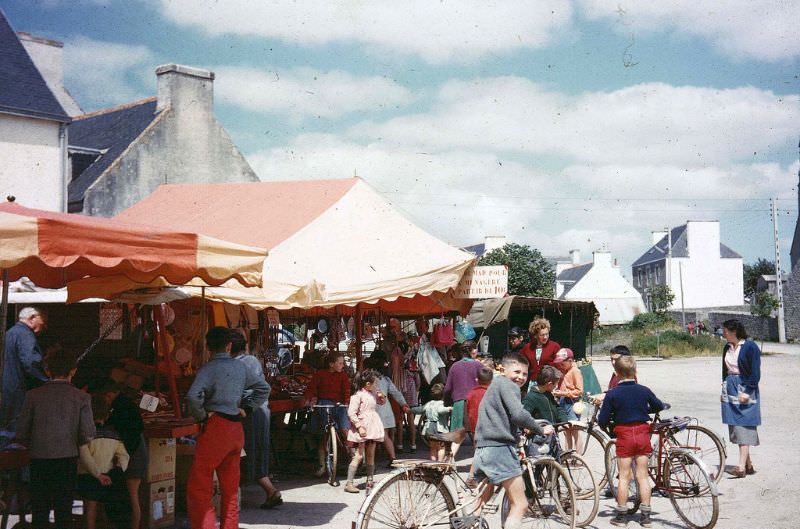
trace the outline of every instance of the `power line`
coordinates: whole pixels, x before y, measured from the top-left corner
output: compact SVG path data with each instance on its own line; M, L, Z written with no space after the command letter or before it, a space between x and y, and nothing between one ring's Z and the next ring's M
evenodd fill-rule
M768 197L730 198L708 197L667 197L659 198L650 196L648 197L591 197L524 195L493 195L477 193L473 195L476 199L485 198L504 199L527 200L548 200L555 201L564 200L609 201L613 202L626 201L664 201L695 202L699 201L708 202L715 201L713 202L732 201L737 202L760 201L768 202L774 198ZM377 190L383 194L417 196L421 195L428 197L448 197L453 195L447 193L413 192L399 191ZM796 201L797 197L788 197L786 198L776 198L780 201Z
M533 211L591 212L604 211L649 212L678 213L689 212L770 212L770 208L745 208L741 207L732 209L722 208L700 209L689 206L685 208L657 209L624 208L619 210L606 207L601 208L577 206L567 208L563 207L541 207L521 205L514 205L504 204L501 209L515 209ZM447 202L449 203L437 202L423 202L415 201L411 202L399 201L391 201L390 203L394 205L444 207L453 208L484 208L497 209L498 205L469 203ZM790 214L798 211L797 209L787 208L777 210L779 214Z

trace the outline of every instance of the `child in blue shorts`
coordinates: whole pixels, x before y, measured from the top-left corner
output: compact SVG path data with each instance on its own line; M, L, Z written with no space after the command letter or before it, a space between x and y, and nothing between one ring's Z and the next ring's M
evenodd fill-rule
M649 414L662 411L666 407L653 393L650 389L636 382L636 364L632 356L621 356L616 362L614 368L620 380L618 385L606 393L598 418L598 424L604 428L613 420L615 424L617 461L619 473L616 514L609 522L616 526L625 526L627 522L625 516L627 509L628 489L632 472L632 462L636 463L635 478L639 488L641 517L640 524L644 527L651 527L651 491L648 473L648 457L651 453Z
M552 435L553 427L549 425L542 428L522 405L520 388L527 382L529 363L525 357L517 353L509 353L502 358L503 376L496 377L487 390L480 405L475 435L476 450L474 458L476 477L483 473L495 485L501 484L509 500L509 510L505 524L505 529L520 529L523 514L527 506L521 465L515 448L517 443L516 431L518 427L530 430L539 435ZM483 504L491 498L494 487L487 487L481 500Z

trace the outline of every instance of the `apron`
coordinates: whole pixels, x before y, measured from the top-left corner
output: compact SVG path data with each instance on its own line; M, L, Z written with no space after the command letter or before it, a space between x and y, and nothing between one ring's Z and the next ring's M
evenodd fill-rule
M746 404L740 404L738 400L738 387L741 383L741 377L738 375L728 375L725 380L725 393L727 396L727 401L721 403L721 407L722 423L737 426L758 426L761 424L760 403L760 393L757 387L750 397L750 401Z

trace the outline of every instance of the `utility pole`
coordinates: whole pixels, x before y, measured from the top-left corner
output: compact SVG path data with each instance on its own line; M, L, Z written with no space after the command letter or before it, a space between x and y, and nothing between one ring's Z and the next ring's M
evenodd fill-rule
M680 294L681 302L682 324L684 329L686 329L686 318L684 302L684 293L682 279L682 262L679 262L679 272Z
M778 231L777 206L777 199L771 199L771 211L773 223L775 252L776 294L777 292L778 310L777 318L778 328L778 337L779 343L786 343L785 321L783 296L782 277L780 255L780 247Z
M666 286L672 291L671 269L672 261L672 248L671 229L668 227L664 227L667 232L667 250L666 271L665 276Z

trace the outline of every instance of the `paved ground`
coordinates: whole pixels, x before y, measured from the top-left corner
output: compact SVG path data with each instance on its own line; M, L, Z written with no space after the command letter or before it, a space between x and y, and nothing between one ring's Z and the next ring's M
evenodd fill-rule
M780 348L784 353L764 356L762 366L762 411L764 426L759 429L762 445L754 449L752 458L758 474L739 480L724 478L720 484L720 516L716 527L725 529L792 528L799 526L797 500L800 495L800 461L796 442L800 421L795 410L800 402L795 384L800 371L799 347L766 345L764 350L771 351ZM364 498L364 494L352 495L314 480L292 477L279 473L279 484L286 504L272 511L262 511L256 507L261 500L259 492L252 488L245 489L241 526L247 528L348 528ZM720 419L718 399L721 373L720 358L694 358L690 359L640 362L640 380L651 388L664 400L671 403L674 414L697 416L703 423L721 434L727 431ZM654 503L654 527L683 528L667 499L655 498ZM600 529L612 527L608 521L613 500L602 500L599 514L592 526ZM610 364L605 361L596 361L595 367L599 379L604 382L610 377ZM728 465L737 464L737 446L729 447ZM638 523L630 520L628 528L640 527ZM471 448L465 446L462 457L469 454ZM304 470L307 463L292 466ZM495 520L492 527L499 527L499 521ZM459 464L468 464L469 460L460 460Z

